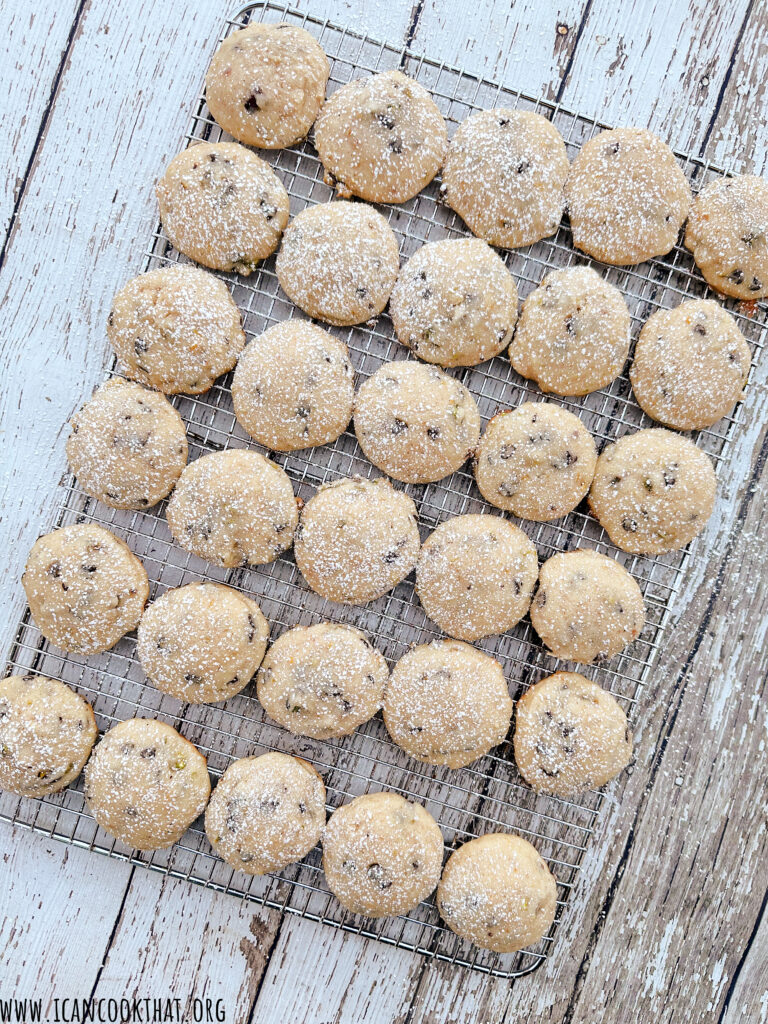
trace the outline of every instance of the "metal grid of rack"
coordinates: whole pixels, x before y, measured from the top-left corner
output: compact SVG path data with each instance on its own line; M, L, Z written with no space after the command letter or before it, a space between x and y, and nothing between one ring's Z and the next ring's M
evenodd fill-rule
M436 958L511 979L534 969L548 956L607 794L594 791L572 800L538 796L518 776L509 743L461 771L420 765L392 744L379 716L343 740L321 741L293 737L266 719L251 686L222 706L183 705L150 686L137 663L134 637L123 638L113 650L85 659L59 651L45 642L26 610L10 655L8 671L35 671L69 682L93 702L101 730L134 715L162 718L178 728L207 755L212 775L217 778L234 758L275 748L309 759L325 778L330 809L358 794L387 787L422 802L440 821L448 852L467 839L487 831L511 829L534 841L558 879L558 912L553 927L535 948L507 955L484 952L460 940L441 924L432 898L405 917L373 921L346 913L325 888L318 850L279 875L252 878L234 871L212 854L199 821L171 850L142 853L130 850L98 829L84 806L81 783L47 799L23 800L0 793L0 819L76 845ZM425 642L440 635L424 615L408 578L389 594L362 608L333 605L307 589L289 552L268 566L220 570L174 546L164 518L165 502L143 513L110 510L82 493L71 476L62 481L54 523L99 522L126 539L148 569L152 599L167 588L202 578L225 582L256 597L271 625L273 639L291 626L331 619L363 628L392 663L414 642ZM319 39L331 61L330 91L359 76L398 67L428 87L452 129L473 110L497 106L535 110L550 118L562 134L571 160L584 141L606 126L557 106L273 2L250 4L226 23L222 37L251 20L283 20L305 27ZM586 546L618 558L639 582L647 605L647 622L641 637L618 658L581 671L614 693L630 714L651 671L681 579L696 547L651 560L618 552L583 506L564 519L550 524L520 522L544 559L557 551ZM598 269L625 294L635 334L650 313L708 293L686 250L680 244L667 256L635 267ZM191 457L232 446L257 448L234 419L228 374L204 395L174 398L187 427ZM349 430L331 446L271 456L286 469L302 499L327 480L349 475L377 476ZM468 234L460 220L438 200L439 180L402 206L380 206L399 239L403 260L425 242ZM577 400L547 396L580 415L601 445L629 431L652 424L635 403L626 373L605 389ZM301 315L279 289L272 257L250 278L222 275L238 304L249 340L277 321ZM513 696L563 665L544 651L526 619L510 632L477 645L501 661ZM542 395L501 357L454 372L474 394L483 417ZM441 482L405 488L416 501L423 536L450 515L489 511L467 467ZM523 299L552 268L593 262L572 248L566 221L554 237L503 255ZM290 192L292 216L307 205L333 198L310 141L289 149L265 154ZM348 344L359 383L387 360L409 356L396 341L387 315L356 328L331 329ZM738 406L733 415L691 437L720 465L727 457L741 416ZM727 303L756 356L765 341L766 305ZM197 102L187 141L227 139L211 118L202 95ZM143 270L183 261L157 227L145 256ZM722 171L693 155L677 154L694 190Z

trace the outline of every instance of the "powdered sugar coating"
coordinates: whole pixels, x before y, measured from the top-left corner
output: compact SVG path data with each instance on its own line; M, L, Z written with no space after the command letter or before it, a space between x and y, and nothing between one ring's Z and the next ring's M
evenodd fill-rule
M48 641L65 650L81 654L90 654L108 650L137 625L149 593L148 576L142 564L125 543L109 531L94 524L72 524L40 537L32 547L22 578L22 582L34 622Z
M572 396L584 395L607 385L619 375L627 359L630 341L630 314L621 292L589 267L576 266L550 272L525 300L509 354L512 367L523 376L534 380L543 391Z
M658 554L682 548L703 529L713 510L717 483L711 459L689 439L663 429L646 429L625 436L605 448L599 457L589 497L590 508L617 547L634 554Z
M220 566L229 567L270 563L291 545L298 520L298 510L291 482L284 470L258 453L239 449L230 449L205 455L188 465L183 472L166 510L167 521L175 540L185 549Z
M38 675L29 674L24 676L10 676L0 681L0 788L22 796L37 797L60 791L76 779L89 756L97 735L97 730L91 706L77 693L62 682Z
M577 673L559 672L536 683L517 702L514 741L515 760L522 775L535 790L564 797L573 796L587 789L601 787L614 778L631 762L633 742L624 711L612 695Z
M705 185L692 202L685 235L685 246L692 251L696 263L709 285L721 293L750 301L768 296L768 181L760 176L739 175L729 178L714 179Z
M444 239L422 246L401 269L391 296L389 311L399 341L411 349L420 359L447 367L474 365L498 355L511 339L517 316L517 289L513 278L500 258L485 242L477 238Z
M98 388L91 399L70 421L72 433L66 445L68 463L83 490L92 497L116 508L145 509L155 504L169 493L186 464L188 449L183 421L178 413L163 395L119 378L112 378Z
M640 635L645 621L645 610L642 594L635 580L618 562L594 551L584 549L557 553L542 564L539 575L539 586L531 608L531 622L538 635L555 657L586 664L603 661L616 655Z
M556 128L543 116L527 111L500 108L472 113L459 127L449 145L443 167L441 195L450 207L460 215L472 232L494 245L513 248L531 244L557 232L565 204L563 189L569 167L564 142Z
M276 269L279 282L288 297L308 315L338 326L358 324L378 315L385 307L395 282L399 266L399 252L395 235L383 216L368 204L338 201L308 207L296 216L286 230L277 259Z
M215 852L234 868L255 875L278 871L302 859L318 843L325 820L326 791L321 777L307 761L278 752L236 760L227 768L213 792L205 814L206 833Z
M712 300L690 300L671 310L659 310L651 316L642 328L636 347L630 377L637 402L651 418L668 426L683 430L700 429L711 425L730 412L742 396L751 364L751 351L732 316Z
M206 101L213 117L233 137L246 144L269 149L278 149L291 146L306 136L323 103L330 67L328 59L319 43L303 28L282 22L275 24L252 23L228 36L215 53L206 76Z
M535 547L521 530L508 521L497 516L472 514L456 516L440 524L422 545L416 570L416 592L428 616L450 636L469 642L489 635L504 633L518 623L528 610L538 574L538 559Z
M357 477L340 479L322 486L303 508L295 539L296 563L309 586L320 595L337 602L360 604L374 600L393 588L413 570L417 560L420 541L416 517L416 505L409 496L397 490L384 478L369 480Z
M178 154L171 162L156 187L163 228L174 246L195 261L213 269L237 272L247 277L276 249L289 217L289 200L285 187L269 165L240 144L199 142Z
M478 488L489 502L522 518L538 521L549 521L561 517L574 509L586 494L592 481L597 458L594 440L578 417L554 404L527 402L515 409L497 414L489 421L477 451L475 474Z
M209 389L217 377L232 369L246 342L238 309L224 283L199 268L179 265L151 270L129 281L115 296L107 324L107 335L120 363L121 371L130 378L162 392L197 394Z
M351 418L354 398L354 374L346 345L328 332L307 321L295 319L276 324L250 343L239 360L232 384L232 398L237 419L255 440L273 450L290 451L332 442L345 430Z
M446 864L437 892L437 907L445 923L461 937L482 948L504 953L513 952L536 943L548 931L555 917L557 893L556 881L547 866L534 847L520 836L501 833L490 833L465 843L453 853Z
M565 187L574 245L597 260L614 265L629 265L668 253L676 243L680 229L687 216L691 199L691 190L684 173L669 147L650 131L639 128L618 128L602 132L586 142L571 166Z
M439 480L455 471L474 454L480 435L480 416L474 399L464 384L434 367L415 362L402 360L384 364L359 387L355 400L354 419L355 431L359 444L371 462L392 477L405 482L424 483Z
M383 710L385 723L392 739L412 756L427 763L461 768L476 760L504 741L509 727L513 707L501 666L496 660L469 645L456 640L438 640L411 648L394 667L386 691Z
M396 69L347 83L332 94L321 110L315 125L314 142L325 169L325 183L336 186L340 196L356 195L373 202L402 203L413 197L433 179L442 164L447 142L446 123L425 87Z
M265 653L270 628L257 603L234 589L212 582L197 582L167 591L148 607L139 623L137 652L142 668L155 686L179 700L195 704L223 701L240 692L254 675Z
M370 643L363 633L351 626L326 622L307 627L296 626L280 636L270 648L258 674L258 697L268 715L293 734L323 739L348 735L380 710L389 671L385 659Z
M323 866L328 886L343 906L352 912L370 917L392 916L409 912L430 895L439 882L443 853L443 838L437 823L425 808L392 792L378 792L360 796L340 807L332 814L323 832Z

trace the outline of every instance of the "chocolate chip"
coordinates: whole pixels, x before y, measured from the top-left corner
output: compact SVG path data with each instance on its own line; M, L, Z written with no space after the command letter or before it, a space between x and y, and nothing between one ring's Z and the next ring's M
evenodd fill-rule
M189 672L184 674L184 678L185 682L195 685L201 685L204 681L203 677L194 673Z
M701 324L698 323L693 326L693 332L697 334L702 336L706 335L706 328Z
M388 878L386 870L378 863L374 863L369 865L366 872L368 877L379 889L384 890L390 888L392 884L392 880Z
M408 429L408 424L400 418L395 417L390 428L390 433L394 436L396 436Z
M375 114L375 118L385 129L390 130L395 126L395 119L389 112L379 112Z
M81 564L81 570L87 574L91 574L97 571L97 565L91 564Z
M607 156L611 156L615 155L619 152L620 144L617 140L606 147L604 152Z
M398 136L395 136L388 141L388 147L393 153L397 154L401 154L403 150L402 137Z
M441 433L440 428L433 426L429 426L426 431L429 438L435 440L439 438Z
M50 564L47 570L48 575L54 578L59 578L61 575L61 567L60 562L56 561Z
M506 460L512 457L516 450L517 446L514 444L508 443L504 443L501 447L499 451L499 456L502 460Z
M522 174L527 172L530 167L530 163L527 159L523 158L516 166L515 170L517 174Z
M498 493L505 497L511 497L515 494L515 490L513 486L507 482L504 482L498 486Z
M756 291L762 289L762 284L757 278L753 276L751 282L749 286L749 291Z
M670 488L675 485L676 481L676 475L672 471L668 470L663 470L663 479L665 487Z
M498 122L500 127L505 127L509 125L510 123L510 119L508 118L501 117Z
M728 276L729 281L730 279L735 284L740 286L743 282L744 278L744 274L742 270L737 268L732 271Z
M638 525L636 519L629 517L625 517L622 521L622 526L625 531L633 533L637 531Z
M356 295L361 298L363 298L367 295L367 291L366 287L362 286L358 286L356 289Z
M253 114L261 109L258 103L257 96L261 94L262 90L257 87L245 101L243 105L245 109L249 114Z
M262 799L259 805L259 810L263 813L268 814L272 814L277 810L280 805L280 801L278 797L270 796Z
M152 747L141 749L140 756L145 759L150 759L155 758L156 754L156 748Z
M150 345L141 338L137 338L134 342L134 349L136 356L147 351Z

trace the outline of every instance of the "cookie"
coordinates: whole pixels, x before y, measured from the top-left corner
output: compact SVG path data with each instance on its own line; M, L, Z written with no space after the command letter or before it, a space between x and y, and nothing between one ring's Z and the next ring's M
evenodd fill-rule
M751 301L768 296L768 180L745 174L732 177L716 179L707 183L693 199L686 229L685 243L708 284L717 291L729 296Z
M221 567L267 564L291 546L298 519L298 510L290 479L279 466L255 452L237 448L202 456L185 468L167 506L166 515L171 532L180 547Z
M441 197L464 221L473 233L493 245L514 248L531 244L556 232L560 223L565 203L563 190L569 166L564 142L556 128L543 116L527 111L500 108L473 113L460 125L448 147L442 174Z
M392 792L377 792L360 796L335 810L322 833L323 867L328 887L348 911L370 917L393 916L409 912L433 892L439 881L443 854L443 838L436 821L425 808Z
M322 486L303 508L295 539L295 556L297 565L311 589L331 601L360 604L376 599L395 587L413 570L417 560L420 542L414 502L409 496L397 490L384 478L369 480L357 478L344 478Z
M365 203L333 202L308 207L296 216L286 230L276 263L278 280L286 295L308 315L338 326L358 324L377 316L385 307L395 282L399 266L399 252L394 233L382 215Z
M582 549L555 554L542 564L539 575L539 586L531 608L531 622L539 637L555 657L585 664L604 661L619 653L640 635L645 621L645 611L642 593L632 576L617 561L590 550Z
M232 384L232 397L236 417L245 430L260 444L277 451L291 451L333 442L345 430L351 418L354 395L354 374L346 345L328 332L306 321L296 319L278 323L250 343L239 360Z
M280 149L294 145L307 135L322 105L330 69L328 58L319 43L303 28L282 22L275 24L254 23L232 33L221 43L212 60L206 76L205 91L207 105L216 122L234 138L249 145L269 149Z
M569 672L559 672L536 683L517 702L514 741L515 760L523 777L537 791L570 798L587 789L599 788L620 774L632 760L633 744L625 713L613 696L581 675Z
M499 413L490 420L477 450L475 473L477 485L484 498L492 504L525 519L547 521L559 518L572 511L587 493L594 474L597 458L594 440L578 417L557 405L544 402L537 403L527 402L515 409Z
M247 276L257 269L259 263L276 250L289 217L289 200L285 187L269 165L239 143L198 142L178 154L171 162L156 187L161 221L166 235L177 250L199 263L216 270L231 271Z
M437 905L441 916L450 929L461 937L481 948L503 953L510 953L535 944L546 934L554 921L557 897L556 881L546 864L534 847L520 836L502 833L490 833L465 843L448 858L437 892Z
M535 547L523 532L507 520L497 516L472 514L453 517L440 524L422 545L416 568L416 592L428 617L450 636L470 642L490 635L504 633L516 625L528 610L538 574L538 559Z
M0 681L0 788L20 796L41 797L62 790L77 778L88 758L97 736L97 728L90 704L63 682L32 674L21 676L10 676Z
M422 360L447 367L475 365L498 355L509 342L517 319L517 289L514 280L501 259L485 242L476 238L444 239L422 246L401 269L390 299L389 311L398 339Z
M257 685L258 698L268 715L293 734L323 739L348 735L374 715L380 708L389 673L385 659L369 642L362 632L348 625L326 622L307 627L297 626L282 634L270 648L258 674Z
M534 380L543 391L566 396L581 396L607 386L621 373L628 356L630 340L630 315L622 294L591 268L584 266L574 266L550 272L525 300L509 354L512 367L522 376Z
M91 654L108 650L137 625L149 594L148 576L142 564L125 543L109 531L95 524L72 524L40 537L31 548L22 579L32 618L43 636L56 646L77 654Z
M630 373L633 390L639 405L649 416L665 425L682 430L701 429L710 426L729 413L742 397L751 364L751 352L733 317L713 300L693 300L684 302L673 310L659 310L650 317L640 332Z
M432 764L460 768L476 760L504 741L510 724L512 705L501 666L496 660L467 644L454 640L438 640L414 647L394 666L385 695L383 713L385 723L392 740L416 759Z
M188 449L184 425L179 414L162 394L150 391L132 382L113 377L98 388L91 399L70 421L71 433L66 445L68 463L80 486L87 494L114 508L143 510L157 503L170 492L186 464Z
M403 360L384 364L360 387L355 398L354 425L358 441L367 458L391 477L405 482L424 483L439 480L460 468L474 454L480 435L480 417L474 398L462 383L434 367Z
M711 459L689 439L663 429L645 429L625 436L605 448L599 457L589 497L591 510L616 546L633 554L655 555L682 548L703 530L713 510L717 483Z
M421 85L398 70L391 70L347 83L333 93L321 110L314 128L314 142L325 171L325 181L345 197L355 195L372 202L402 203L410 199L433 180L441 165L447 142L446 123L428 91Z
M133 380L168 394L179 393L196 394L209 390L216 378L232 369L245 344L239 311L223 282L199 268L181 265L152 270L129 281L116 295L107 322L107 335L118 359L121 372Z
M586 142L570 168L565 188L574 246L601 262L617 265L628 265L666 254L674 247L681 227L687 216L691 199L691 191L686 177L669 147L650 131L639 128L619 128L601 132Z
M213 792L205 812L205 829L213 850L235 869L254 875L276 872L302 859L318 843L325 820L326 791L321 777L307 761L278 752L271 752L258 756L251 756L234 761L225 771Z
M166 591L148 607L139 623L137 653L143 670L157 688L179 700L193 704L212 703L225 700L240 692L254 675L263 658L269 633L269 626L256 601L223 584L199 582Z
M211 790L206 759L195 746L164 721L136 718L119 723L105 734L95 748L84 772L86 802L98 825L115 838L138 850L164 849L178 841L189 826L205 809Z

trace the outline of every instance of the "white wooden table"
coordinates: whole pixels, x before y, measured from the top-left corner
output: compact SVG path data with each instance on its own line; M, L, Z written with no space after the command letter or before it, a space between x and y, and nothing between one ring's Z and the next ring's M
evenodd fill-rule
M722 482L720 503L707 535L707 548L679 606L680 615L637 722L637 764L621 784L581 873L580 888L558 935L556 955L541 969L511 986L248 904L4 827L0 831L0 997L133 996L224 999L227 1021L245 1022L565 1022L768 1021L766 781L768 589L765 584L767 407L765 358L748 397L738 456ZM160 170L179 148L193 102L228 6L223 0L56 0L3 0L0 10L0 154L6 185L0 201L1 378L2 468L0 503L3 526L0 638L6 650L22 603L18 578L30 544L50 521L50 494L63 469L64 424L102 375L105 317L114 291L139 268L140 252L157 215L151 191ZM768 141L768 6L761 0L466 0L296 0L298 6L475 71L613 123L648 125L681 149L700 152L729 167L765 172Z

